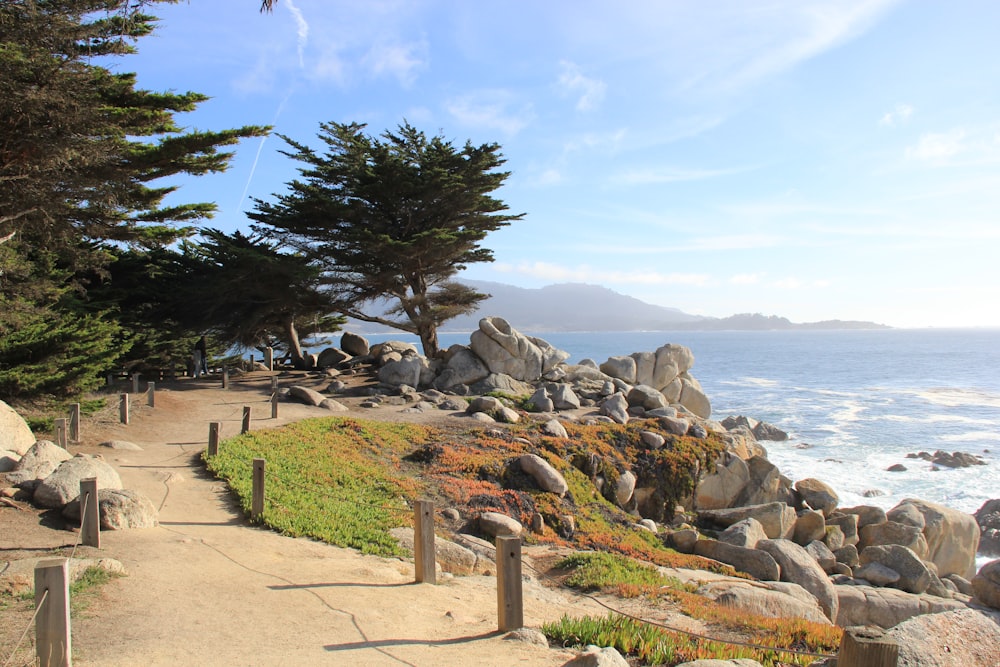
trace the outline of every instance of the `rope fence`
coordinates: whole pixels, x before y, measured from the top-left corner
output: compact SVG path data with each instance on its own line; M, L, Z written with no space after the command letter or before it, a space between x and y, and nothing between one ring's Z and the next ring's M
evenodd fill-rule
M516 629L523 626L522 566L531 571L541 580L579 599L589 600L612 613L628 619L698 640L771 653L821 659L839 657L834 654L782 647L711 636L638 616L609 604L596 596L581 592L568 586L522 559L520 538L497 537L497 546L490 545L496 552L498 604L498 628L500 632ZM278 470L267 469L263 458L250 459L234 456L239 461L254 468L251 520L258 521L264 509L266 480L277 480L282 484L343 504L397 513L413 512L415 577L417 582L436 583L436 562L434 524L434 506L430 501L402 499L407 507L398 507L381 504L370 504L348 499L334 498L329 489L293 479ZM841 667L856 665L869 665L868 661L853 663L842 663ZM877 667L893 667L896 662L879 662Z

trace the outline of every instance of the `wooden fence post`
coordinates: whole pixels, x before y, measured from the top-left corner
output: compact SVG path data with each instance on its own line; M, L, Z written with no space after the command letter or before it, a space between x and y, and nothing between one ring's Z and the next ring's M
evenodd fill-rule
M496 542L497 586L498 614L498 630L502 632L509 632L523 627L523 608L521 554L521 542L519 537L497 537Z
M69 441L76 443L80 442L80 432L81 410L80 403L74 403L70 405L69 420Z
M63 558L41 560L35 566L35 604L38 611L35 621L36 631L36 659L41 667L69 667L71 663L71 639L68 559Z
M261 458L253 458L252 488L251 520L256 521L260 518L264 510L265 490L265 459Z
M147 405L150 407L155 407L155 382L148 382L147 387Z
M219 443L221 431L221 422L211 422L209 430L208 451L208 456L216 456L218 452Z
M100 522L98 481L96 477L80 479L81 544L85 545L100 548Z
M120 423L127 425L129 424L129 394L125 393L120 394L119 410L120 416Z
M131 377L132 383L132 394L139 394L139 383L140 373L136 372L137 373L132 373Z
M275 393L273 393L270 400L271 406L271 419L278 419L278 395Z
M222 389L228 389L229 383L229 371L227 366L223 366L222 373Z
M65 450L67 446L67 419L63 418L54 419L54 427L56 443Z
M278 388L278 381L277 376L272 376L271 379L271 389L272 393L273 393L277 392Z
M264 348L264 364L267 371L273 371L273 348L269 346Z
M244 434L250 431L251 417L251 406L243 406L243 412L241 434Z
M895 640L886 636L882 629L872 626L856 626L845 629L836 663L838 667L896 667L898 662L899 646Z
M414 540L415 578L417 582L436 584L436 563L434 517L434 504L429 501L416 501L414 511Z

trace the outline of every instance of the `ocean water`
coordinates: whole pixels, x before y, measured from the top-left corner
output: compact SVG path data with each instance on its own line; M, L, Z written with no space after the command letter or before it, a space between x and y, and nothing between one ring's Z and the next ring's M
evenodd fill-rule
M829 483L839 494L842 506L872 504L889 509L905 498L916 497L972 513L990 498L1000 498L1000 330L854 330L840 331L528 333L570 353L570 363L589 357L599 363L612 356L653 350L669 342L691 347L696 361L691 373L700 381L713 406L713 419L740 414L773 423L791 435L787 443L764 442L769 457L791 480L814 477ZM987 466L933 470L930 462L906 458L906 453L940 450L973 453L987 461ZM469 334L441 334L441 346L469 342ZM399 334L367 337L372 341L408 338ZM897 462L907 467L906 472L890 472L886 469Z

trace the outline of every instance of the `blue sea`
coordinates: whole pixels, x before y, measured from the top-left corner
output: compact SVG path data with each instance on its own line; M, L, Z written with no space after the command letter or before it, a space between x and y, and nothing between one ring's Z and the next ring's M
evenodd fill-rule
M988 499L1000 497L1000 330L892 330L713 332L531 333L570 353L570 363L589 357L599 363L612 356L653 350L666 343L680 343L692 349L696 361L691 373L700 381L713 406L713 419L740 414L773 423L791 435L786 443L765 443L769 459L793 480L814 476L832 485L841 497L841 505L874 504L889 509L906 497L918 497L972 513ZM906 453L940 450L974 453L987 461L987 466L933 470L929 462L906 458ZM441 347L469 343L469 334L441 334ZM367 336L372 342L389 339L411 340L399 334ZM906 466L906 472L890 472L886 469L897 462Z

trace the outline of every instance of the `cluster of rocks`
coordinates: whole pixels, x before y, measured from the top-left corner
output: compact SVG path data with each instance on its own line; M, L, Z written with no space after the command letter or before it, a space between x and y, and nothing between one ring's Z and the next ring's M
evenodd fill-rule
M99 455L72 454L55 443L47 440L36 440L30 429L21 417L5 403L0 400L0 498L16 501L29 501L41 508L60 510L65 517L72 521L80 522L80 480L97 478L100 521L102 530L115 530L156 526L157 512L150 499L136 491L124 489L117 471ZM109 442L108 447L128 447L131 443Z
M933 454L925 451L914 453L910 453L906 455L906 459L918 459L932 463L932 470L937 469L937 465L948 468L964 468L979 465L987 465L986 461L981 457L965 452L956 451L951 453L941 450L937 450ZM895 464L888 469L891 471L906 471L905 465L900 464Z

